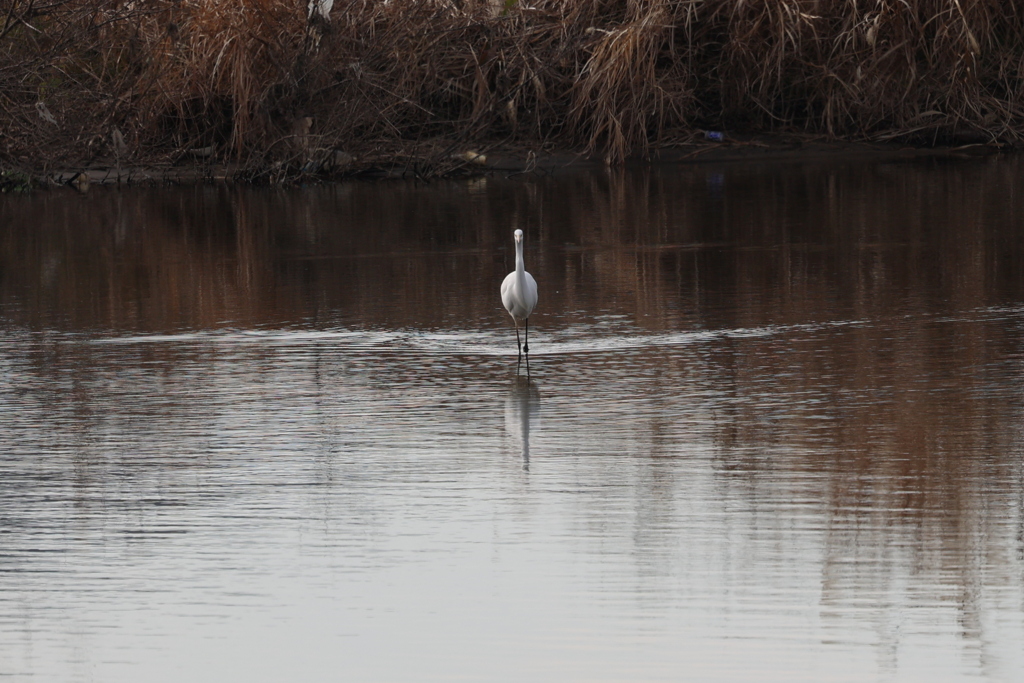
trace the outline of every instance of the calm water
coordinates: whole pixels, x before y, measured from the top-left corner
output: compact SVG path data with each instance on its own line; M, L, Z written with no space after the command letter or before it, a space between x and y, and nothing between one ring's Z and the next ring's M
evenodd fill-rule
M953 162L720 166L423 184L354 184L283 191L214 187L0 196L0 674L8 681L1012 681L1024 669L1024 161L1013 158ZM516 379L514 330L497 293L513 262L511 232L527 233L526 261L542 292L531 326L531 383Z

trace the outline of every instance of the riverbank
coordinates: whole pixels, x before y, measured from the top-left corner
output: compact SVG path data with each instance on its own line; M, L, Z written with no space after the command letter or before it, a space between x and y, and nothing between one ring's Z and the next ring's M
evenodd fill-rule
M801 153L816 145L960 147L966 144L1012 147L1024 140L1023 14L981 2L831 3L796 0L669 0L593 2L586 0L392 0L386 3L274 0L143 0L122 4L93 0L65 0L41 6L31 0L14 0L0 25L0 177L66 178L67 172L85 173L90 182L190 181L220 178L251 182L291 182L312 177L438 177L509 164L523 170L573 163L625 164L637 159L737 154L744 144L776 154L779 139L802 140ZM704 139L704 131L725 132L722 141Z
M507 176L534 174L546 175L577 169L608 167L608 159L581 151L533 149L527 146L495 143L453 152L442 158L436 155L382 152L361 158L339 153L322 165L303 168L280 165L257 172L238 164L159 163L118 167L107 164L65 169L37 176L21 174L8 183L8 190L21 188L70 186L82 191L94 186L220 183L291 184L353 179L376 180L399 179L429 179L492 174ZM880 161L919 158L964 158L1014 152L1009 146L975 143L921 147L900 144L840 141L803 136L733 136L722 133L720 140L700 139L650 151L647 155L627 158L622 165L768 162L876 159Z

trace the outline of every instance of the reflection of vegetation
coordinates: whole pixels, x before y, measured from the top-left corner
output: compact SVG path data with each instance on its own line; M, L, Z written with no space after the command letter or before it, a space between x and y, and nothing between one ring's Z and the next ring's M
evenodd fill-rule
M984 588L1019 585L1021 516L1019 314L997 310L1024 301L1024 233L1018 229L1024 185L1020 159L933 164L742 166L565 175L507 181L485 177L470 183L343 184L300 192L259 192L219 187L92 193L79 197L55 192L0 205L0 308L9 327L138 331L304 325L433 330L492 327L508 334L496 287L509 268L508 230L523 227L543 292L537 327L545 332L622 318L625 331L713 333L717 330L767 330L766 335L712 335L676 346L599 354L551 354L544 407L549 432L561 421L574 452L629 452L636 515L580 514L602 544L615 524L629 527L642 570L671 575L691 567L670 552L682 526L707 523L720 576L763 570L758 585L786 575L795 558L820 573L820 611L826 623L872 608L883 617L945 600L961 616L970 640L989 604ZM40 357L40 374L89 373L115 356L101 345L69 344L56 363ZM393 389L418 377L398 356L379 364L373 381ZM685 509L688 486L721 487L699 501L722 509ZM609 474L607 460L580 457L593 481L605 484ZM140 365L168 352L167 373L175 372L174 353L133 346ZM195 397L185 391L161 410L190 415ZM345 397L350 375L338 369L329 385ZM579 384L601 387L600 396L578 401ZM459 370L493 382L492 368ZM714 473L709 482L690 482L694 471ZM525 428L513 409L507 429ZM599 504L597 496L578 496L580 505ZM98 392L120 386L103 380ZM189 360L192 369L214 359ZM446 372L433 377L449 386Z
M271 162L329 162L336 147L370 157L386 146L392 159L428 154L447 159L463 143L479 138L557 143L603 150L612 162L656 144L688 138L696 126L802 129L832 135L899 137L921 141L1018 139L1022 136L1020 60L1024 16L997 3L912 1L868 4L793 0L595 1L411 0L335 3L329 19L308 16L307 3L290 0L59 0L42 4L29 0L10 0L0 30L0 105L5 160L32 166L46 160L87 160L114 155L113 129L122 130L130 152L146 158L239 158L264 167ZM36 115L40 103L53 115Z
M69 196L62 192L44 193L27 202L0 204L0 287L54 300L44 306L72 326L88 320L119 329L159 329L322 318L332 311L402 327L477 319L504 322L495 306L496 276L509 270L507 242L511 226L523 227L543 291L540 315L573 310L623 313L648 329L679 329L694 324L731 327L870 316L874 311L928 309L936 300L961 311L1017 296L1024 233L1005 228L1014 197L1024 194L1017 160L970 162L971 170L925 164L753 167L736 165L671 172L570 174L532 180L342 185L290 194L205 187ZM459 282L460 296L452 296L451 281Z

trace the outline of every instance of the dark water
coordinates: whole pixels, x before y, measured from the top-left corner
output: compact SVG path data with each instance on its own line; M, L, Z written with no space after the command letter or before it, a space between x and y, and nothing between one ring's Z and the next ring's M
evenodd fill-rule
M428 184L356 184L282 191L213 187L0 197L0 672L8 680L71 681L905 681L1018 680L1024 660L1024 166L1015 158L936 162L694 167ZM540 285L540 305L531 320L531 384L517 380L513 327L498 298L498 286L513 264L511 232L527 233L526 262Z

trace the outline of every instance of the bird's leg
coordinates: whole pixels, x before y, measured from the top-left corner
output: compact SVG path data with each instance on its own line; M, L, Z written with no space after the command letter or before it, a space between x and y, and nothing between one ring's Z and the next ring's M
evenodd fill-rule
M525 325L525 339L523 347L524 354L526 359L526 366L528 382L530 377L529 363L528 348L528 318L524 321Z
M518 326L518 321L515 321L515 325L517 338L517 355L521 356L522 353L521 348L521 343Z

